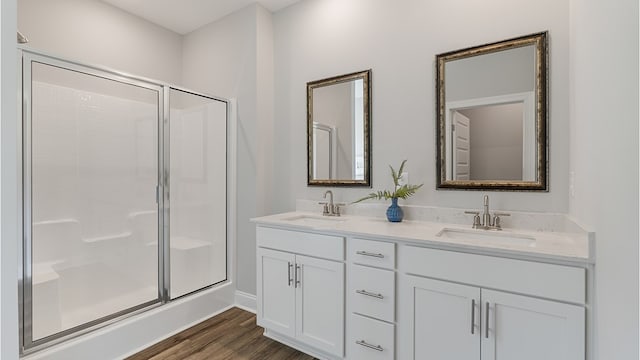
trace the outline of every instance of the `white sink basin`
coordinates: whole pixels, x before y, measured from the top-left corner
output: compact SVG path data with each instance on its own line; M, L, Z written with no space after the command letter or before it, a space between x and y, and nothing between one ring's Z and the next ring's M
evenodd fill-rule
M282 220L297 224L315 227L322 226L330 226L339 223L345 222L347 219L340 217L335 217L315 215L296 215L291 217L283 218Z
M531 247L535 246L536 240L534 237L526 235L503 231L466 229L444 228L436 234L436 236L447 239L463 241L482 241L483 243L499 245L512 245L527 246Z

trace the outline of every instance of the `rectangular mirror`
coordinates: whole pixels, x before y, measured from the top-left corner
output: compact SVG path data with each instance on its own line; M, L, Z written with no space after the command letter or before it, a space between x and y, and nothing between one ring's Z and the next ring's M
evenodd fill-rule
M331 186L370 186L370 99L371 91L370 78L371 70L370 70L314 81L307 83L307 118L308 168L308 185Z
M534 190L547 191L547 137L546 133L547 107L547 33L543 32L513 39L436 55L437 77L436 85L437 101L437 137L438 145L437 174L437 187L441 189Z

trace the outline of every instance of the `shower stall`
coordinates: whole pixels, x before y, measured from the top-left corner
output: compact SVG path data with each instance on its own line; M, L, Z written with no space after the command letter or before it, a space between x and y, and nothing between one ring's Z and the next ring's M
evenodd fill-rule
M160 83L22 50L23 128L22 150L23 166L23 252L20 277L22 351L28 352L53 344L227 281L227 151L228 101Z

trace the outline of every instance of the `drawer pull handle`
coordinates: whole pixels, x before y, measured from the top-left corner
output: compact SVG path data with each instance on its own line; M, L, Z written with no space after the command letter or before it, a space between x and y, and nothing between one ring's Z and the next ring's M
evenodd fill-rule
M291 271L293 267L293 264L290 262L288 262L288 286L291 286L293 282L293 279L291 275Z
M383 254L379 253L373 253L365 251L357 251L356 254L366 256L379 258L383 258L385 257Z
M363 340L358 340L357 342L356 340L356 344L369 348L375 350L376 350L381 352L385 350L379 345L373 345L368 343Z
M369 292L365 290L356 290L355 292L359 294L367 296L372 297L379 299L383 299L384 297L383 295L378 293L379 294Z

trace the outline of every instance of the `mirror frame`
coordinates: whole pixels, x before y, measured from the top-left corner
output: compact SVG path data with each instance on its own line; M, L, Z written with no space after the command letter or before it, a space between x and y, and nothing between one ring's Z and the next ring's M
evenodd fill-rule
M307 148L308 152L307 161L307 186L341 186L364 187L371 187L371 85L371 69L352 73L309 82L307 84ZM364 130L364 180L346 179L313 179L313 169L312 165L313 159L313 90L320 87L329 86L358 79L363 79L363 103L364 107L363 112L364 122L363 126Z
M436 165L437 179L437 189L488 190L515 191L548 191L548 146L547 137L548 105L548 47L547 42L548 32L547 31L492 43L449 52L436 55L436 73L437 153ZM445 113L446 109L445 96L445 64L450 61L521 47L535 45L536 66L535 71L535 103L536 177L535 181L503 180L446 180L446 144Z

